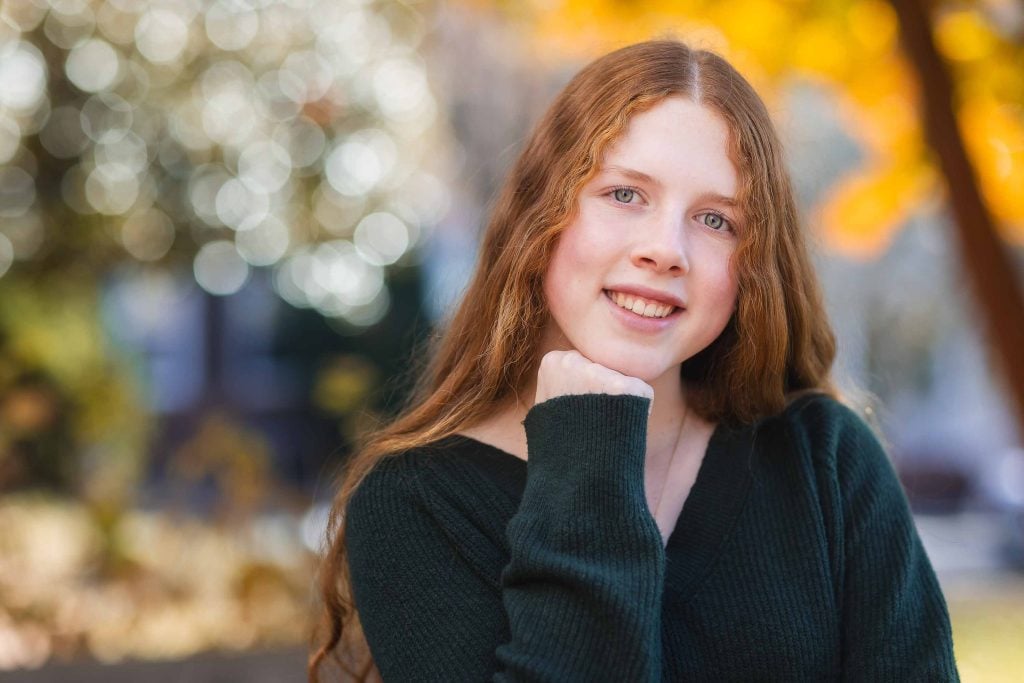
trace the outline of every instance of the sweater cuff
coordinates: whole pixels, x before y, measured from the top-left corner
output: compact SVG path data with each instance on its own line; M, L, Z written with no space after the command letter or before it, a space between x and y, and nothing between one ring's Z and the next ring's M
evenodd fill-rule
M650 399L634 395L583 394L558 396L535 405L529 410L524 421L528 447L528 477L531 484L545 484L553 489L583 485L587 488L596 485L607 494L645 498L643 493L648 413Z

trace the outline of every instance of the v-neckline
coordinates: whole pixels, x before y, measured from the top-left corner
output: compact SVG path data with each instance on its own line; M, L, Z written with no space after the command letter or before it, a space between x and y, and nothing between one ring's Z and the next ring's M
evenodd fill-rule
M733 427L720 422L714 428L696 477L673 529L665 543L666 569L666 588L687 597L712 567L742 510L752 481L752 425ZM496 446L462 434L455 434L448 438L478 445L502 457L501 461L525 483L528 461Z
M734 427L718 422L713 432L696 478L666 544L666 587L671 588L685 597L689 595L712 568L739 516L746 501L752 479L752 448L754 427L750 425Z

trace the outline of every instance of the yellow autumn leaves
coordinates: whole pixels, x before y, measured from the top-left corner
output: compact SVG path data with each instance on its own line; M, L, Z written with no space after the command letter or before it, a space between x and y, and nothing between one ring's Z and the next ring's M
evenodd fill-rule
M884 251L901 225L913 214L936 211L945 197L944 182L923 137L920 121L917 79L900 51L898 23L892 7L883 0L739 0L728 2L685 0L626 3L619 0L534 0L522 3L472 1L503 12L521 28L541 61L584 60L618 46L654 37L675 36L725 54L764 95L770 107L788 80L811 80L832 92L838 119L863 150L861 163L842 177L810 211L809 222L825 244L852 257L870 258ZM1024 23L1024 11L1007 0L987 0L968 4L941 3L933 9L933 34L954 82L960 128L984 196L1005 240L1024 245L1024 46L1013 41L1012 23Z

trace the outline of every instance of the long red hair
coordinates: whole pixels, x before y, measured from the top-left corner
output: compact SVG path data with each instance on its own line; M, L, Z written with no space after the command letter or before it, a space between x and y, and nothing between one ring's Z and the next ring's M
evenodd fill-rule
M729 153L739 173L745 227L734 256L739 288L737 309L721 335L711 345L681 365L691 409L711 422L747 423L779 412L798 394L815 391L837 396L830 374L836 343L806 245L779 139L764 104L748 82L721 56L668 39L631 45L594 60L570 81L543 116L508 176L486 230L474 276L451 320L434 338L432 351L407 410L372 435L347 462L328 522L328 546L318 573L324 612L309 667L309 679L316 683L324 663L333 660L351 680L365 681L376 673L355 612L346 557L344 509L364 476L382 459L441 439L480 422L523 386L536 370L538 345L549 314L542 293L542 280L560 232L572 218L579 189L594 174L605 149L625 128L631 116L670 96L682 96L712 109L726 122L731 133Z

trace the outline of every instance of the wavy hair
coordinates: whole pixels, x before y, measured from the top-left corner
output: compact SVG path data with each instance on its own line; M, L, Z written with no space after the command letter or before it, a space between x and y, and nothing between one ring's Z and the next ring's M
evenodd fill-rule
M328 547L319 569L323 618L309 663L309 679L316 683L324 663L332 661L354 680L363 681L377 674L363 636L352 596L346 556L344 510L363 478L381 459L436 441L478 423L525 386L537 368L540 339L549 317L541 283L561 230L573 219L579 189L596 173L604 150L624 131L631 117L670 96L680 96L710 108L723 118L730 132L728 152L740 176L739 204L746 221L733 257L738 281L738 304L724 331L707 348L681 364L690 408L707 420L746 423L778 413L799 393L820 392L839 397L830 375L835 353L835 340L805 242L780 142L765 106L750 84L722 56L671 39L630 45L599 58L582 69L559 94L536 127L505 181L484 235L475 274L449 322L432 339L432 351L407 408L386 426L373 433L347 462L328 522Z

